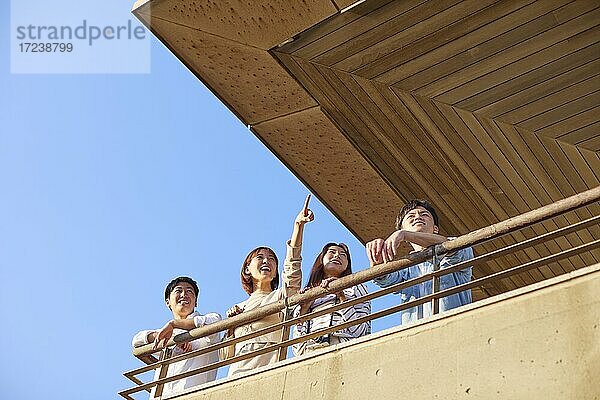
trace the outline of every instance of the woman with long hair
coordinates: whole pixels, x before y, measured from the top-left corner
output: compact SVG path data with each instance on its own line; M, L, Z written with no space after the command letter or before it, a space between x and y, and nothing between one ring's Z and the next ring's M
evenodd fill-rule
M242 287L248 293L249 298L231 307L227 312L227 316L231 317L283 299L297 293L301 287L302 276L301 269L301 249L304 225L314 219L314 215L308 207L311 195L308 195L302 209L295 220L291 238L287 243L286 257L282 277L282 287L279 288L278 260L274 251L267 247L259 247L251 251L246 257L242 265L240 274ZM237 356L261 349L281 341L283 333L279 330L240 342L229 348L224 357L233 355ZM277 351L273 351L234 363L229 366L228 377L233 375L271 364L277 361ZM239 337L278 323L283 320L283 312L279 312L236 328L228 336Z
M310 273L309 281L302 291L319 286L326 288L333 280L352 274L350 253L348 248L344 243L331 243L326 244L316 258ZM295 338L303 336L318 330L338 325L370 314L371 306L369 300L349 307L320 316L296 325L293 336ZM291 347L295 355L301 355L320 348L344 342L371 333L371 327L370 320L353 326L346 327L337 331L312 338ZM360 284L335 293L330 293L313 301L300 304L294 311L294 316L304 315L311 312L321 310L349 299L354 299L368 294L365 284Z

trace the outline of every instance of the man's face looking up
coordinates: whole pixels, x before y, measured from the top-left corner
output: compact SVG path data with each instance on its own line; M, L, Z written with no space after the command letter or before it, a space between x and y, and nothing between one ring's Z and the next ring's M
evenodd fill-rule
M167 306L176 314L183 317L186 317L193 312L196 304L196 295L193 286L186 282L179 282L172 290L167 301Z
M424 207L418 206L408 212L407 212L402 221L402 229L413 232L434 233L438 233L438 227L434 224L434 220L432 214L427 210Z

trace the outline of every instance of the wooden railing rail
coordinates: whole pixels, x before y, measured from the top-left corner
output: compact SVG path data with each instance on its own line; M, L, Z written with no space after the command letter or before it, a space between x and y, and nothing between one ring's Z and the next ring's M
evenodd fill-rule
M433 288L439 288L439 278L444 275L518 251L599 224L600 214L585 220L478 256L474 258L368 294L327 308L294 318L288 318L282 322L241 337L228 339L201 349L157 361L148 357L155 352L150 344L133 349L133 354L149 365L124 373L126 377L133 381L137 386L119 393L123 398L132 399L131 394L157 387L157 394L161 393L163 384L228 365L235 362L278 350L281 358L285 358L288 346L328 333L388 315L432 301L434 313L439 309L438 303L441 298L486 284L600 247L600 240L595 240L515 267L473 280L465 284L441 290L435 290L430 294L405 303L372 313L366 316L291 340L286 334L283 341L250 353L237 356L177 375L165 377L169 364L203 354L284 328L289 334L289 328L298 323L395 292L432 279ZM475 231L429 248L423 251L409 254L403 259L373 266L332 282L328 288L317 287L282 300L176 336L169 341L168 346L197 339L253 322L273 313L288 312L299 303L314 300L327 294L336 292L427 260L439 258L446 254L491 240L595 202L600 201L600 186L554 203ZM145 384L135 376L158 368L162 369L160 379Z

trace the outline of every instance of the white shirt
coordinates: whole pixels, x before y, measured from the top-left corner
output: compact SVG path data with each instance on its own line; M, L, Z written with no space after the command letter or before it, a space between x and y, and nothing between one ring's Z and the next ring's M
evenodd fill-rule
M219 361L218 351L213 351L170 364L168 370L167 377L168 377L202 367L215 362ZM216 379L217 370L215 369L210 371L167 383L163 387L163 396L173 395L186 389L203 384ZM204 316L195 311L186 318L188 319L193 318L196 327L208 325L221 320L221 316L216 313L209 313ZM192 345L192 350L197 350L219 342L221 340L219 332L209 336L197 339L190 342ZM132 340L133 347L138 347L149 343L148 338L149 334L153 332L159 332L156 330L145 330L137 333ZM181 349L175 346L173 350L172 357L184 353ZM159 379L160 367L155 370L154 380ZM174 329L173 336L187 331L178 329ZM150 399L154 398L156 387L153 387L150 395ZM160 352L153 354L159 358Z

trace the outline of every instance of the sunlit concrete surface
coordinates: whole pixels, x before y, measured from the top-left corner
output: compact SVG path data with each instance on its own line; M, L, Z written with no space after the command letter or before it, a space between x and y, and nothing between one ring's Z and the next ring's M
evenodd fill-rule
M318 399L483 399L600 399L600 386L596 383L600 372L600 265L597 264L560 277L488 299L408 328L395 328L378 333L355 344L329 349L319 356L294 359L262 372L179 396L177 400L256 399L297 400Z

